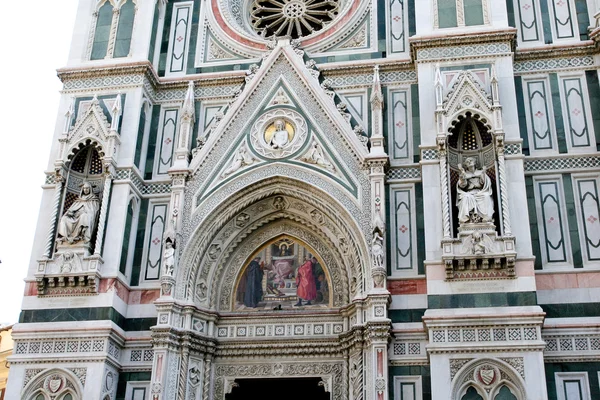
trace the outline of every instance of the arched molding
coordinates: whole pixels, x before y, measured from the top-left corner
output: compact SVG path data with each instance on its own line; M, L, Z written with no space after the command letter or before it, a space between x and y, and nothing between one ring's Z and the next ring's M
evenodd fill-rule
M449 122L447 127L447 131L449 134L468 117L468 114L470 114L472 118L479 121L487 128L490 133L493 132L493 127L491 123L492 118L487 111L466 107L462 108L454 114L448 119Z
M118 0L117 1L113 0L101 0L99 1L98 1L94 8L94 13L97 13L100 9L106 3L110 3L114 10L114 8L116 8L119 2Z
M450 399L455 400L460 400L470 386L474 387L484 400L494 400L494 396L498 393L502 386L506 385L512 392L516 396L517 400L526 400L525 383L520 373L507 363L499 359L485 358L483 359L476 359L467 363L458 371L451 384L452 389ZM493 376L491 372L487 375L488 382L485 381L480 372L483 368L484 371L494 371Z
M82 400L83 388L78 377L72 372L68 370L60 368L51 368L39 374L28 383L23 389L21 393L21 398L29 400L34 400L41 392L47 399L54 398L58 398L62 399L66 394L71 394L74 400Z
M347 211L328 195L304 183L278 177L263 180L254 186L241 190L214 209L195 229L181 254L177 279L176 298L193 300L195 287L202 279L209 283L209 270L204 269L204 263L207 258L210 247L215 244L227 249L224 253L231 252L235 248L223 247L226 239L229 247L231 243L240 243L255 230L272 221L283 219L300 222L311 229L325 243L343 255L336 256L340 265L353 266L354 270L351 279L356 278L354 285L360 288L368 275L363 269L368 264L368 254L367 245L359 225ZM279 211L272 206L273 198L283 196L286 200L288 207ZM218 260L215 258L210 264L217 265ZM211 282L218 282L211 276ZM244 215L249 217L244 222ZM225 254L219 254L219 258ZM267 208L269 201L271 205Z

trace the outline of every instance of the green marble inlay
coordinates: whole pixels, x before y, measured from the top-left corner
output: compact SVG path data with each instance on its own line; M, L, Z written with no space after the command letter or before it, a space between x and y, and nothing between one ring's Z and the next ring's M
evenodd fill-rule
M546 314L546 318L590 317L596 317L599 315L600 303L574 303L552 304L540 304L541 307Z
M153 63L154 58L156 43L158 27L159 13L159 6L160 2L156 2L154 9L154 13L152 26L152 30L149 49L148 56L148 60Z
M114 53L114 58L123 57L127 57L129 54L132 36L135 14L135 5L132 0L128 0L120 9L118 26L117 30Z
M446 28L457 27L456 0L438 0L438 10L437 8L438 16L438 20L439 28Z
M464 0L464 6L465 24L466 26L483 25L484 23L482 1L484 0Z
M561 100L560 96L558 78L556 73L551 73L549 76L550 85L552 101L558 145L559 149L559 153L563 154L568 152L568 151L565 133L565 129L563 121L563 116L561 106Z
M548 395L548 400L558 400L556 389L555 373L559 372L587 372L589 381L589 386L591 399L600 399L600 387L598 377L598 371L600 371L600 362L565 362L561 363L545 363L545 367L546 383Z
M126 331L136 331L149 330L151 326L156 325L156 318L141 318L127 319L112 307L94 307L90 308L72 308L50 309L26 310L22 311L18 322L22 323L57 322L69 321L76 322L80 321L101 320L110 320Z
M149 199L142 199L137 224L134 255L133 258L130 285L135 286L139 285L139 277L141 272L144 241L146 227L147 215L149 203Z
M424 264L425 256L425 231L424 212L423 189L422 184L423 183L419 182L415 184L416 212L417 245L417 266L419 275L425 275L425 268Z
M592 123L590 128L593 127L595 134L596 146L597 150L600 150L600 112L597 111L600 110L600 89L599 76L597 70L585 71L591 111L592 110L596 110L592 114Z
M411 87L411 115L413 142L413 161L417 164L420 160L420 151L419 146L421 142L420 115L420 110L418 84L412 84Z
M546 44L550 44L553 43L553 40L551 31L550 18L548 6L548 1L540 1L540 6L542 18L542 22L544 38Z
M104 59L107 54L108 43L109 39L113 15L113 7L109 1L107 1L99 8L91 54L91 60L95 60Z
M145 131L146 123L146 115L145 108L143 105L140 111L140 116L138 124L138 129L136 141L136 146L134 158L134 164L139 170L140 166L144 135Z
M117 384L116 400L131 400L125 398L127 385L127 382L147 382L151 380L152 371L140 371L138 372L120 372L119 375L118 386Z
M571 251L573 255L573 264L575 268L583 268L583 263L580 244L580 239L577 220L572 182L570 174L563 174L563 184L565 200L565 204L567 212L567 219L569 227L569 231L571 244Z
M421 376L422 386L422 393L423 395L422 400L431 400L431 380L430 367L427 365L413 365L409 366L389 366L388 371L389 377L388 381L389 399L413 400L411 399L402 399L401 394L394 393L394 376Z
M523 141L522 146L522 150L524 155L528 155L530 154L529 150L528 131L526 120L526 114L524 102L524 96L523 92L522 79L519 75L514 78L517 104L518 117L519 121L520 136Z
M407 309L403 310L388 310L388 318L394 323L422 322L422 318L426 310L427 309Z
M152 179L153 175L153 171L155 155L156 151L156 140L158 132L159 126L160 115L161 107L160 105L154 105L152 108L151 122L148 143L146 153L146 160L143 179L148 180Z
M588 31L589 21L589 14L586 0L575 0L576 16L578 23L578 28L579 32L580 40L584 41L589 39Z
M508 293L500 292L498 293L484 293L464 294L442 295L428 295L428 305L430 309L465 308L496 307L517 306L537 305L536 292L510 292Z
M534 194L534 187L533 178L530 176L526 176L525 180L527 199L527 204L529 219L533 253L535 256L535 262L534 267L537 271L542 269L541 247L537 219L537 212Z
M127 210L126 220L124 233L122 246L121 250L120 263L119 271L123 274L125 274L127 265L132 226L133 218L135 210L135 204L133 198L129 203Z

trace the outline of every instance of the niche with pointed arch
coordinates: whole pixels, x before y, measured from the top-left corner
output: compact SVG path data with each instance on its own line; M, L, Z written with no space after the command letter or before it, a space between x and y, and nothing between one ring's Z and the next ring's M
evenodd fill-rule
M320 256L311 248L301 241L288 235L284 235L265 243L248 258L237 280L233 307L235 311L269 310L276 309L303 309L312 310L325 309L331 307L330 278L329 273Z

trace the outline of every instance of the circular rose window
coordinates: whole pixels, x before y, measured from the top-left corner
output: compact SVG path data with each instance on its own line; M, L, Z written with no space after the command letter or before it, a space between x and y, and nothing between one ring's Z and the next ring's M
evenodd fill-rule
M339 0L253 0L251 7L251 14L252 24L255 30L264 37L274 37L288 36L293 38L297 38L309 35L322 29L338 15L339 5Z

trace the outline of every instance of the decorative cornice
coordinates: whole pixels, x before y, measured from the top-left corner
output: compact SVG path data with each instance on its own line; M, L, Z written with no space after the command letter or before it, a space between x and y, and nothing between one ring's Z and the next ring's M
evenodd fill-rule
M594 55L594 46L593 41L589 40L567 45L545 45L541 47L522 49L517 49L515 53L515 61L517 62L562 57L579 57L587 55Z
M468 45L471 49L482 45L509 43L509 46L505 49L495 49L501 50L498 54L494 53L494 55L504 55L514 52L516 45L516 34L517 30L513 27L508 29L473 32L465 32L453 35L442 35L414 36L409 39L411 47L412 58L417 62L426 59L430 61L423 52L428 50L432 50L438 48L452 48L454 47L463 48ZM473 57L472 53L450 57L455 58ZM444 58L448 58L448 54L441 54Z

